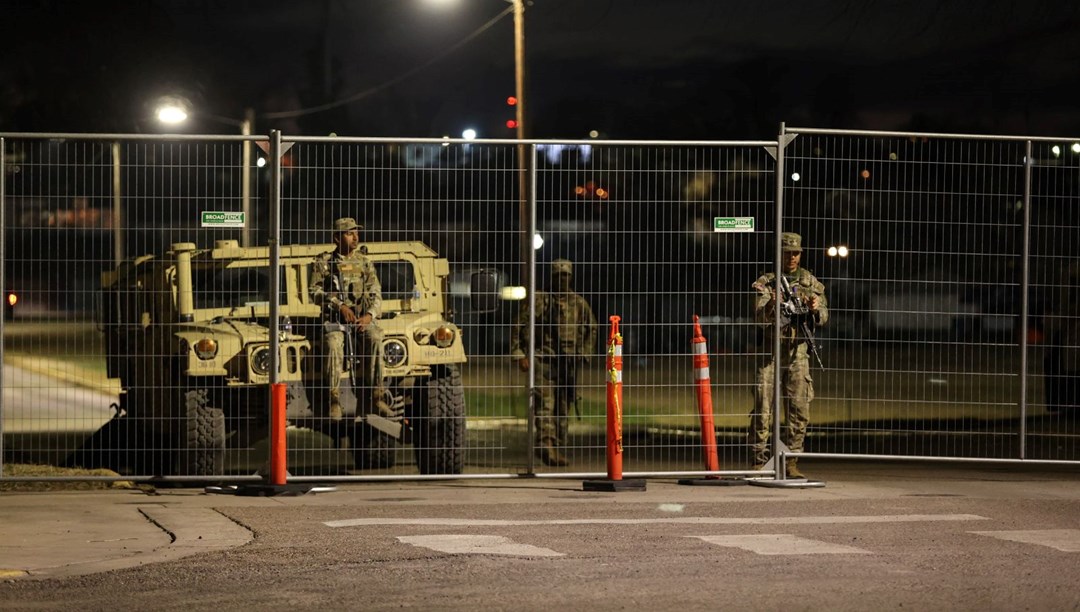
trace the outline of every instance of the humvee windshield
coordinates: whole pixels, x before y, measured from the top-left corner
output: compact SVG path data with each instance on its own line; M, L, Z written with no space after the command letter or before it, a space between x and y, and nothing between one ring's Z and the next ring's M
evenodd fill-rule
M254 303L268 303L270 298L270 273L267 267L243 267L237 268L215 267L192 267L192 284L195 309L237 308ZM281 282L281 303L287 303L284 278Z
M384 300L403 300L412 298L416 289L416 283L413 264L408 261L379 261L374 263L382 290L382 296Z

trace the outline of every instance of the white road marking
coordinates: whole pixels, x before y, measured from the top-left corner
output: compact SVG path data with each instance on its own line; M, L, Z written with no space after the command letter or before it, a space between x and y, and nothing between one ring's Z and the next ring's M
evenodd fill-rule
M445 535L402 536L396 538L403 543L447 553L456 554L487 554L538 557L559 557L565 554L550 549L517 543L507 537L488 535L471 535L449 534Z
M668 503L658 505L658 510L663 512L678 513L683 511L685 507L683 504Z
M1074 529L1051 529L1048 530L985 531L974 531L969 533L987 536L999 539L1049 547L1064 552L1080 552L1080 530Z
M595 519L513 520L449 518L366 518L329 521L322 523L331 528L344 527L400 525L481 527L570 525L643 525L666 524L711 525L775 525L820 524L889 523L989 520L983 516L968 514L913 514L908 515L764 517L743 518L721 517L677 517L634 519L599 518Z
M803 538L789 534L755 534L746 535L686 536L697 538L716 545L743 549L761 555L798 555L821 554L871 554L870 551L854 547L834 544L827 542Z

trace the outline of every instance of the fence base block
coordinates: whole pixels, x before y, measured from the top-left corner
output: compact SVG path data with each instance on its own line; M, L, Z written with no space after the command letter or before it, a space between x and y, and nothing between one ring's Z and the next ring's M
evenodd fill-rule
M335 491L337 487L316 487L315 485L302 483L277 485L269 484L254 484L248 484L225 486L209 486L204 489L206 493L221 494L229 494L239 496L267 497L276 496L297 496L304 495L310 492L328 492Z
M780 480L769 478L761 478L757 479L747 479L746 483L755 486L774 488L808 488L825 487L825 481L804 479L805 478Z
M747 480L740 478L712 478L707 477L703 478L690 478L677 480L679 485L700 486L738 486L748 484Z
M646 481L643 479L622 479L618 480L606 479L600 480L589 480L583 481L583 491L603 491L610 492L633 491L646 491Z

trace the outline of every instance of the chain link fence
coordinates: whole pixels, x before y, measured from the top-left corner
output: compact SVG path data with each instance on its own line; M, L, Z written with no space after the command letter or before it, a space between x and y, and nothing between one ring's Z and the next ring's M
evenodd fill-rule
M831 319L816 332L824 367L813 367L814 395L805 455L1077 461L1076 416L1080 375L1077 299L1080 275L1067 247L1077 234L1077 156L1063 140L788 129L774 142L540 142L281 137L161 137L118 135L3 135L3 382L1 479L18 463L105 467L131 478L250 480L267 469L271 379L288 385L288 469L296 480L601 474L605 471L606 369L609 316L618 315L624 344L623 438L626 474L691 475L706 473L691 343L695 314L707 339L720 473L745 473L751 460L747 431L759 367L773 355L763 327L752 320L753 279L778 267L778 228L803 235L802 263L826 285ZM381 281L377 351L366 350L361 336L343 333L342 369L333 378L326 290L341 292L315 271L339 248L334 222L345 217L361 223L360 247ZM586 301L597 327L564 298L569 288ZM378 381L361 376L375 361L383 367Z

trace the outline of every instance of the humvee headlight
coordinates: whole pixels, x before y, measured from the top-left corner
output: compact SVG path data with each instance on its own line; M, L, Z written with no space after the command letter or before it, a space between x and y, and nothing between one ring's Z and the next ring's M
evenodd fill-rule
M383 359L387 366L394 367L399 366L405 362L407 355L407 348L403 342L395 339L385 342L383 346Z
M251 357L251 365L252 369L256 374L263 375L267 375L270 370L271 353L268 347L261 347L254 350Z
M194 351L197 357L202 360L208 360L212 359L217 355L218 349L218 343L214 340L210 338L203 338L196 342L194 346Z
M453 329L444 325L439 327L435 330L433 335L435 340L436 345L440 348L447 348L452 344L455 338L455 333Z

